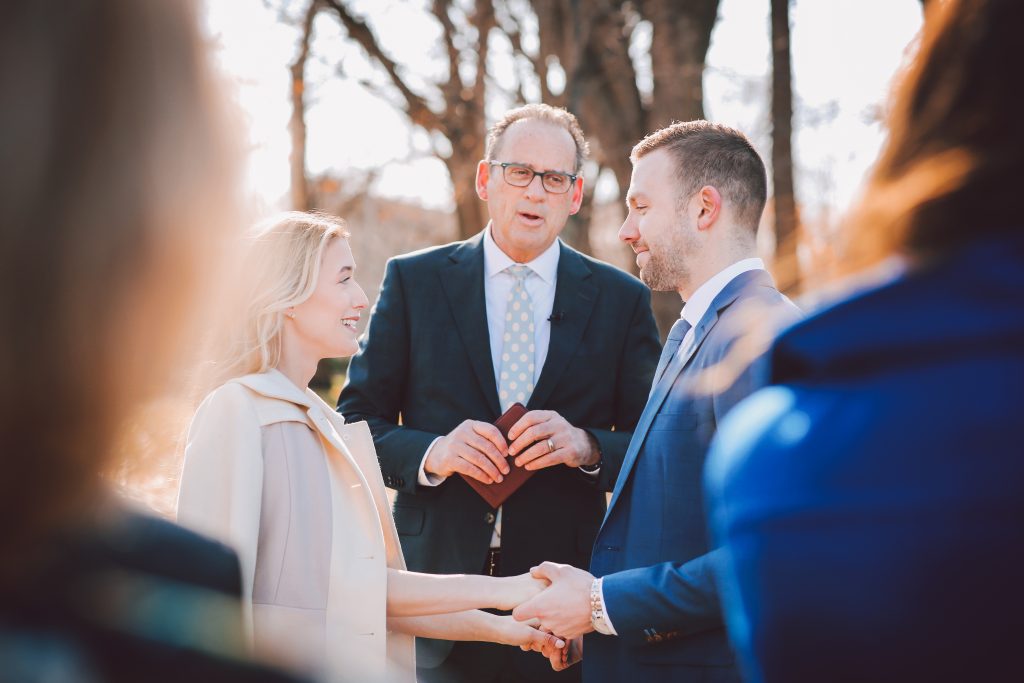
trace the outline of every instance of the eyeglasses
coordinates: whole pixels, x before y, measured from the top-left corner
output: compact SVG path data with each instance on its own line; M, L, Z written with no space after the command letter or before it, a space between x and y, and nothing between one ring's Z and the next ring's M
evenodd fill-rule
M542 185L547 192L554 194L563 194L569 191L577 179L578 175L554 171L546 171L538 172L527 166L510 162L503 162L489 161L490 166L498 165L503 169L503 178L507 184L517 187L528 187L536 175L541 177Z

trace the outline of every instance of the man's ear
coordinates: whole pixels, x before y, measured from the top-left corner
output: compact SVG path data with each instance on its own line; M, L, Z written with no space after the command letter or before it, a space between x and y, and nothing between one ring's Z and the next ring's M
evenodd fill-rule
M713 225L720 215L722 208L722 197L718 190L713 186L707 185L701 188L695 196L696 208L698 211L696 224L698 230L708 230Z
M584 179L581 175L575 182L572 191L572 200L569 215L575 215L580 210L583 198Z
M482 159L478 164L476 175L475 184L476 193L481 200L488 201L487 185L489 181L491 167L488 161Z

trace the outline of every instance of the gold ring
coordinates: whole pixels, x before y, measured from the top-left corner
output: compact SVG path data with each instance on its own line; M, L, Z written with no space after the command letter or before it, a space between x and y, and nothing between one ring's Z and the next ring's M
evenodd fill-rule
M549 452L553 452L555 450L555 446L553 440L549 437L546 442L549 449Z

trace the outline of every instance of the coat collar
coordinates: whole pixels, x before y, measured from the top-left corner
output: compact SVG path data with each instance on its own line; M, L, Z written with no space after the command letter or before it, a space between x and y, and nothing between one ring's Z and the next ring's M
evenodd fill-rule
M908 272L904 277L858 293L827 307L781 334L771 351L773 382L857 376L889 367L902 366L968 354L978 354L997 346L1024 345L1024 310L1019 302L1024 298L1024 236L1009 234L978 242L941 261Z
M528 409L539 409L543 407L558 384L572 358L576 353L581 343L596 302L598 291L591 269L582 255L561 242L555 293L552 312L560 318L558 322L552 322L548 352L535 388L528 402Z
M455 325L461 339L474 374L492 412L497 417L500 413L499 404L491 357L490 339L487 324L484 282L483 231L472 238L461 243L448 255L449 262L438 270L438 276L447 299Z
M770 275L765 270L750 270L738 275L724 287L714 299L694 330L694 334L687 348L680 348L668 364L662 376L656 380L628 447L615 485L605 518L607 520L621 495L647 435L649 429L676 380L687 366L719 319L723 311L731 305L742 295L752 295L757 288L766 287L774 289L774 284Z
M301 389L277 369L270 369L265 372L251 374L236 378L234 381L247 387L256 393L271 398L285 400L306 408L312 408L323 401L309 388Z

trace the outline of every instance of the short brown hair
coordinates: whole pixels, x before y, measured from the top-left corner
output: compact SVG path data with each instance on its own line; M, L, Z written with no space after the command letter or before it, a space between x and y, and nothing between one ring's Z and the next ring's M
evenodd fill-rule
M764 163L746 136L736 129L702 120L677 122L648 135L635 145L629 158L635 164L638 159L658 149L666 148L675 160L679 189L679 202L686 201L704 185L714 186L736 209L737 222L756 232L767 197L767 183Z
M576 117L570 112L563 108L558 108L545 104L528 104L509 111L490 127L487 133L485 159L493 162L501 138L507 129L514 123L521 120L539 120L547 122L564 129L571 135L574 141L576 150L575 161L573 172L578 173L589 152L589 147Z

